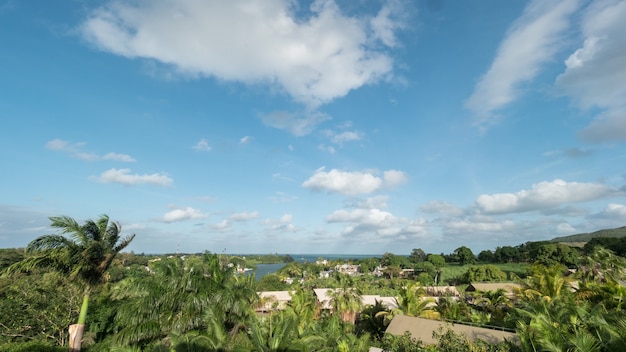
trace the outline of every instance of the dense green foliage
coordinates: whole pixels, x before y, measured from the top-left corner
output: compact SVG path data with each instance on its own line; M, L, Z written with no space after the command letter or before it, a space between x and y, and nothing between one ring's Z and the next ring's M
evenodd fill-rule
M550 242L531 242L515 247L503 247L475 256L468 247L459 247L452 255L428 254L415 248L408 257L386 253L382 257L351 261L362 266L358 275L350 276L338 273L336 269L346 262L305 263L290 262L276 273L267 275L257 282L250 276L238 273L237 269L249 264L253 257L211 254L159 257L121 253L108 263L102 277L90 284L91 305L83 342L87 352L108 351L367 351L371 345L393 351L612 351L626 350L626 288L622 283L626 259L602 247L608 241L597 243L581 251ZM49 268L29 266L27 271L8 270L0 278L0 351L66 351L67 339L67 326L76 320L86 282L80 274L61 270L56 265ZM398 314L508 329L517 332L519 344L472 341L450 330L434 332L438 343L429 346L406 335L392 336L384 332L390 321ZM514 280L522 287L516 292L480 292L453 297L426 298L422 285L503 280ZM36 259L44 262L43 252L8 250L0 253L9 267ZM284 306L260 298L257 292L263 290L291 290L291 301ZM389 309L379 301L372 306L362 306L360 295L396 296L397 307ZM334 288L330 293L329 309L324 309L313 293L312 288ZM332 270L328 279L319 275ZM398 271L384 271L384 265ZM567 267L576 269L572 276Z

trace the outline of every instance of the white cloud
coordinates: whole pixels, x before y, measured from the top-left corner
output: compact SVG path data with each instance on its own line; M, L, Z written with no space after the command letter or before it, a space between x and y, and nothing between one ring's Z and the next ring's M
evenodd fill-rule
M510 220L498 220L483 216L472 216L474 217L460 218L453 218L447 219L441 224L444 232L448 235L454 235L458 234L466 236L470 236L473 234L481 234L483 235L488 233L493 234L493 233L500 234L503 232L509 231L515 228L515 223Z
M476 201L476 205L481 212L494 214L501 213L510 213L523 212L553 208L565 203L570 203L585 202L622 194L623 192L602 184L592 183L567 182L559 179L552 181L544 181L533 185L532 190L523 190L516 193L505 193L479 196Z
M195 219L205 219L209 217L209 215L205 214L198 210L191 207L182 208L174 209L170 211L163 215L162 221L168 223L181 221Z
M579 136L584 140L597 143L611 141L626 141L626 108L620 108L613 108L598 115L587 127L580 131Z
M584 226L588 228L589 232L601 229L622 227L626 222L626 205L614 203L608 203L605 208L598 212L587 217L588 223Z
M199 151L211 151L212 149L207 140L206 139L202 139L195 144L192 148Z
M389 224L396 221L395 217L391 213L374 208L372 209L357 209L349 211L344 209L335 211L330 215L326 217L326 221L330 223L337 222L354 222L362 224L377 225Z
M112 160L126 162L135 162L136 160L130 156L126 154L121 154L112 152L107 154L102 157L105 160Z
M353 204L354 207L364 209L372 209L379 208L377 209L387 208L387 204L389 197L387 196L382 195L378 195L378 196L371 197L366 199L362 201L360 201L355 204Z
M562 36L569 26L568 18L579 6L579 1L556 1L534 0L526 8L521 17L517 19L508 31L498 50L490 68L477 84L473 93L466 102L466 107L473 111L477 116L476 122L480 125L488 124L493 117L493 112L514 101L520 93L518 89L520 84L532 80L538 73L541 65L551 60L561 47Z
M321 191L334 192L349 195L368 194L379 190L383 188L396 186L406 181L407 178L404 172L393 170L385 171L382 178L371 173L363 172L349 172L333 169L327 172L324 167L317 170L313 175L301 185L314 191Z
M342 209L334 212L326 217L327 223L346 223L347 225L343 228L342 235L352 238L358 237L365 238L373 242L392 239L395 241L405 241L419 236L423 237L428 235L428 225L425 220L421 219L410 221L407 219L396 217L392 213L375 208L360 208L349 210Z
M84 146L86 144L83 142L73 143L59 139L55 139L46 143L46 148L52 150L63 151L74 152L78 150Z
M398 29L404 28L404 21L397 16L401 16L404 9L400 7L400 3L396 1L389 1L381 8L377 15L369 21L373 31L374 37L378 39L388 47L393 47L397 45L396 33Z
M273 202L280 203L284 203L296 201L298 198L297 196L291 195L284 192L276 192L274 195L269 197L269 200Z
M87 144L84 142L77 142L75 143L58 139L53 139L45 144L46 149L68 153L73 157L78 159L91 161L102 160L111 160L125 162L135 162L136 160L132 157L130 155L111 152L101 156L97 154L83 151L83 147Z
M250 213L243 212L239 213L235 213L229 216L229 220L234 221L246 221L258 218L259 215L257 211L253 211L255 212L248 212Z
M173 67L177 72L191 76L215 77L221 80L258 84L262 82L278 86L294 99L312 108L328 102L364 85L376 82L392 72L393 61L384 48L395 45L394 33L401 26L396 15L403 12L399 6L385 6L374 16L349 17L331 0L318 0L313 2L306 17L296 18L297 2L283 0L247 1L206 1L200 0L178 1L155 0L129 3L111 2L93 12L80 28L84 37L101 49L124 57L150 59Z
M363 138L363 134L357 131L347 131L337 134L335 134L331 137L331 141L336 144L341 145L345 143L346 142L357 141L362 139Z
M249 136L245 136L241 138L240 141L241 144L247 144L253 141L254 139L254 137Z
M336 153L336 149L332 146L328 146L323 144L319 144L317 148L322 151L328 152L330 154L334 154Z
M117 183L126 185L151 184L161 186L170 186L174 180L166 175L157 173L151 174L131 174L131 169L117 169L113 168L104 172L96 178L99 182L106 183Z
M610 203L599 213L594 215L594 217L599 218L606 218L615 219L622 222L626 221L626 206L621 204Z
M599 108L605 111L598 115L589 126L580 132L581 138L593 142L599 142L616 140L621 141L626 141L626 64L626 35L626 20L626 1L620 0L599 0L591 3L583 16L582 29L583 38L582 46L575 50L565 61L566 70L556 80L556 87L566 95L572 98L575 104L584 109Z
M262 224L267 225L266 231L269 233L282 233L286 232L293 233L300 231L300 229L292 223L293 219L293 215L286 213L281 216L278 220L274 219L266 219L262 221Z
M419 208L422 212L435 214L441 216L457 217L464 214L464 210L454 205L444 201L432 201L427 204L423 205Z
M262 114L261 119L264 124L271 127L287 131L296 136L304 136L309 134L320 124L332 118L328 115L317 111L309 111L298 113L283 111L274 111L268 114Z
M557 225L556 232L560 235L568 235L573 234L577 232L577 230L568 223L560 223Z

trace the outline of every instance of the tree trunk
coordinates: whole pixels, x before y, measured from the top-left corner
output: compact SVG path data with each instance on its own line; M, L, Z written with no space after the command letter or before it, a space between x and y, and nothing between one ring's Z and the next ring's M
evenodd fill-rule
M85 326L86 316L88 308L89 294L90 293L86 292L83 298L82 306L81 307L77 324L70 325L69 330L69 352L80 352L82 345L82 340L84 332Z
M78 352L81 350L82 340L85 324L72 324L69 328L69 352Z

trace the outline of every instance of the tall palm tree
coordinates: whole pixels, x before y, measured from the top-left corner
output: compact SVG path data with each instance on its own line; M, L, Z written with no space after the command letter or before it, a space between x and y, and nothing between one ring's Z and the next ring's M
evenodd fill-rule
M333 313L338 314L341 318L342 321L354 324L356 315L362 307L362 300L360 288L354 286L354 281L349 275L339 274L336 278L339 284L339 288L329 292L331 299L330 303L331 303Z
M90 292L96 287L106 282L108 278L107 271L116 255L130 244L134 238L134 234L123 238L120 236L121 228L119 223L110 221L108 215L102 215L96 220L87 220L83 225L79 225L73 218L65 216L50 217L52 227L58 230L58 234L43 235L30 242L25 251L33 255L10 267L10 272L31 270L37 268L51 268L68 276L70 280L77 281L84 285L83 299L77 323L70 326L70 351L80 351L88 307Z

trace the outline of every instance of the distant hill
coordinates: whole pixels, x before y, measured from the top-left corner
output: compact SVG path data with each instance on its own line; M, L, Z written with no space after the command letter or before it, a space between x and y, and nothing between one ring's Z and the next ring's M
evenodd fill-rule
M550 242L587 242L593 238L600 237L613 237L615 238L626 237L626 226L618 228L610 229L605 229L597 231L590 233L584 233L572 235L553 238Z

